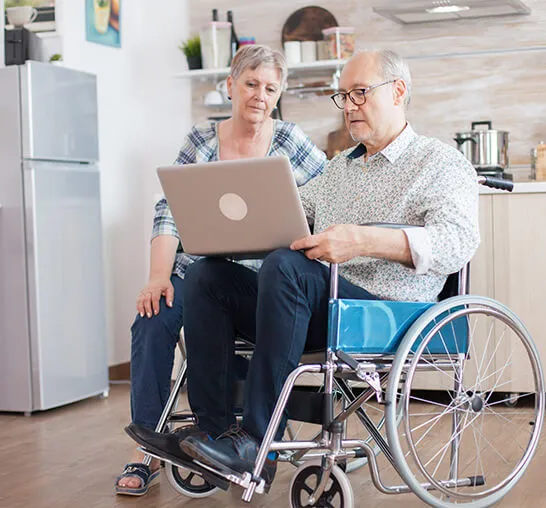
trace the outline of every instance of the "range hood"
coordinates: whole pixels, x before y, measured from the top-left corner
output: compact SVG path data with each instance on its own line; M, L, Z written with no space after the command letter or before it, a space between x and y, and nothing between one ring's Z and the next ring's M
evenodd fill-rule
M373 8L374 12L401 24L407 24L457 20L499 16L520 15L526 15L531 13L531 9L519 0L411 0L394 2L393 0Z

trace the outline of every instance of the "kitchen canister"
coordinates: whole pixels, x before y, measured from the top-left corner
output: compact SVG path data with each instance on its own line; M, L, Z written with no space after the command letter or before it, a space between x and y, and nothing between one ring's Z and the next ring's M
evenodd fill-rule
M301 50L301 41L285 41L284 44L284 49L285 57L287 65L291 65L300 63L302 55Z
M316 61L317 57L317 42L313 40L309 41L301 41L301 58L302 62L312 62Z
M214 21L208 23L202 27L200 34L203 69L211 69L224 68L229 66L231 58L231 23L227 22L222 22Z

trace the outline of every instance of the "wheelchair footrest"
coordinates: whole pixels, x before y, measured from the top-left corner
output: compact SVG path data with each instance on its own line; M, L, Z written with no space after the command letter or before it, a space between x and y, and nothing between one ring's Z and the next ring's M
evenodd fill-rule
M470 477L468 478L471 482L471 486L481 486L485 485L485 477L481 475L479 475L477 476Z
M223 490L227 491L231 483L229 480L212 472L195 462L187 462L172 456L165 457L164 454L160 455L144 447L138 447L142 452L153 457L172 464L175 466L183 468L198 474L207 482Z

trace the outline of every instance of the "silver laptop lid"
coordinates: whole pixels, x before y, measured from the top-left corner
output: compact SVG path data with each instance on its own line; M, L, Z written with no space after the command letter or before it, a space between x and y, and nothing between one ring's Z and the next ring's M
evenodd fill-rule
M289 246L292 242L309 234L309 229L288 158L284 156L263 157L163 167L158 168L159 178L181 238L184 251L190 254L228 256L239 258L258 258L275 249Z

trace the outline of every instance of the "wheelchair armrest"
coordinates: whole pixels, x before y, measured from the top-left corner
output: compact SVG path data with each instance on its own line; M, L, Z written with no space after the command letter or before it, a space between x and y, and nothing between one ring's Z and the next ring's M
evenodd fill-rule
M412 228L423 227L421 226L413 225L409 224L387 223L376 222L373 222L369 223L364 223L359 225L363 226L380 227L394 229L399 229Z
M334 298L335 300L338 296L338 263L330 263L330 276L329 287L330 289L329 298ZM410 228L423 227L421 226L406 224L388 223L374 222L369 223L364 223L359 226L385 227L383 228L399 229Z

